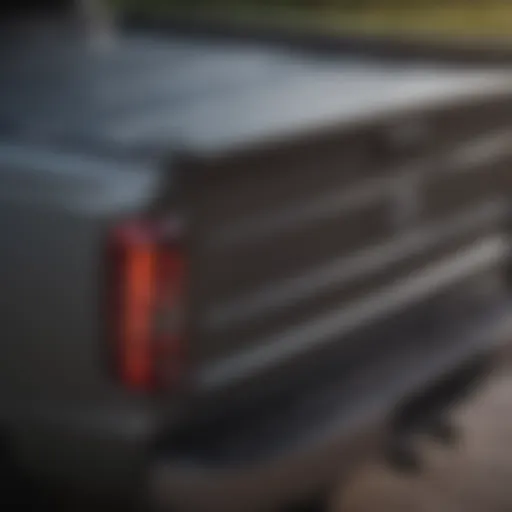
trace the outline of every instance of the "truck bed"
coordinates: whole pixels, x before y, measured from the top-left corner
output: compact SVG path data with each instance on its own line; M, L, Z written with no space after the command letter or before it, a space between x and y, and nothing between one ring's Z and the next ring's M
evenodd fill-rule
M0 84L2 95L0 102L0 137L11 140L77 147L81 145L91 150L136 154L168 152L174 148L194 153L216 153L310 131L322 127L358 122L403 109L460 101L490 89L503 92L510 84L507 73L482 71L406 59L393 62L354 55L312 55L303 49L261 41L239 41L221 37L189 35L170 32L165 35L134 29L117 33L111 46L99 48L85 42L76 26L69 23L39 23L14 26L3 31L0 41L0 56L5 55Z

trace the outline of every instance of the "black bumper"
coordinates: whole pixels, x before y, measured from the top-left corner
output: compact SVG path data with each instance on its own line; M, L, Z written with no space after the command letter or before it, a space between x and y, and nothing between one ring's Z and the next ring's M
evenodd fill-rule
M484 370L495 364L512 330L512 304L504 301L443 330L445 335L417 332L415 341L409 340L396 350L341 375L337 379L294 400L289 400L278 408L258 409L237 422L226 422L185 426L183 435L169 437L168 444L161 447L149 472L150 500L173 510L194 511L267 510L286 505L333 485L340 476L353 469L356 463L386 447L392 435L396 418L404 409L438 387L439 383L470 366ZM442 400L433 404L443 408L450 404Z

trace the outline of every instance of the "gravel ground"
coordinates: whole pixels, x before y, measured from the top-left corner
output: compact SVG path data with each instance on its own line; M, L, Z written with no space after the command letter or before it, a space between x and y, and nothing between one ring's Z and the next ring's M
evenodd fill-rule
M481 392L454 412L454 422L460 426L462 437L455 447L442 447L427 439L419 440L424 462L424 470L416 475L405 475L392 472L382 464L376 463L362 469L336 499L335 511L341 512L512 512L512 368L491 378Z

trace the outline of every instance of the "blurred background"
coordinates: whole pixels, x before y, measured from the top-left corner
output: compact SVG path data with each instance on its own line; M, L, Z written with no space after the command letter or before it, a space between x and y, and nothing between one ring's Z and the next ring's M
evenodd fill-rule
M512 2L508 0L111 0L112 5L123 10L142 12L185 12L206 15L219 15L255 21L290 24L299 24L331 31L360 31L374 33L420 35L437 35L447 37L482 37L505 38L511 36L512 22Z

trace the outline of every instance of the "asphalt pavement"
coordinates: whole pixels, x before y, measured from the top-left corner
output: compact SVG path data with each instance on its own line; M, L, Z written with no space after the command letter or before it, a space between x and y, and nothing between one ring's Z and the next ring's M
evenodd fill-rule
M512 512L512 366L491 377L482 390L454 412L454 423L460 428L461 438L453 448L441 446L430 439L419 439L418 444L425 465L419 474L399 474L390 470L381 461L376 461L356 473L349 483L335 498L335 512Z

